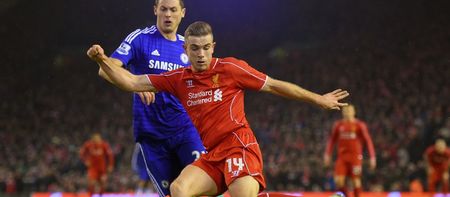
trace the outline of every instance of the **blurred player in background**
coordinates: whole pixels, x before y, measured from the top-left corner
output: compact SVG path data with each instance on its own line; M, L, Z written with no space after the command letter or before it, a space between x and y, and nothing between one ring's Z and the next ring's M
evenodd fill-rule
M337 189L347 196L347 191L345 183L345 178L350 177L352 181L354 189L354 196L359 197L361 190L361 178L362 170L363 150L363 146L366 145L370 156L370 168L373 170L376 166L376 157L373 144L366 125L363 121L359 120L355 116L355 109L353 105L349 105L342 108L343 119L336 122L333 127L331 135L328 142L324 156L324 165L329 166L333 151L334 146L337 142L337 159L335 163L335 181Z
M114 164L114 157L111 149L108 143L104 141L99 133L94 133L89 140L84 143L79 152L80 157L84 163L87 168L88 174L88 192L92 195L93 193L97 193L101 194L105 191L107 178L108 173L112 172Z
M134 94L133 109L133 125L136 144L141 153L136 153L143 158L136 160L142 163L136 166L145 168L138 170L141 178L148 177L153 183L160 196L168 195L170 183L176 178L184 167L198 158L205 150L198 133L180 102L173 96L167 93L138 92ZM111 56L108 61L115 67L127 67L134 74L157 74L177 69L189 65L189 60L183 49L184 37L176 33L181 21L185 14L184 0L155 0L154 13L157 18L156 25L142 29L138 29L129 34ZM112 82L106 74L100 69L99 74L108 81Z
M103 49L98 45L92 46L87 53L90 58L98 63L119 88L129 91L165 91L177 96L183 104L199 131L208 153L201 156L201 158L185 168L170 187L171 197L188 196L216 195L228 190L231 196L253 197L265 188L265 182L262 171L263 167L262 157L258 143L246 119L244 109L244 91L247 89L266 92L300 101L306 101L328 109L339 109L347 104L337 102L349 95L346 91L339 90L323 95L316 94L291 83L274 79L254 69L244 61L233 58L213 58L215 43L210 25L204 22L195 22L188 27L185 33L186 42L184 46L192 66L157 75L134 75L121 68L110 65L110 61L105 55Z
M424 155L425 161L427 165L428 183L428 192L436 192L436 185L441 182L442 193L448 193L449 173L449 169L450 149L448 148L444 139L436 139L435 144L427 148Z

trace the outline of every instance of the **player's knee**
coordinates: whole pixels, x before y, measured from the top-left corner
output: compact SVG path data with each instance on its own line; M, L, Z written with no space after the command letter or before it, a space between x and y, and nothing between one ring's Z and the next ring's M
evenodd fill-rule
M183 196L185 196L189 193L187 193L189 190L188 186L181 181L175 180L175 182L174 180L170 186L170 192L172 197Z
M361 179L359 178L353 178L353 183L354 187L359 188L361 187Z
M335 179L336 186L339 188L344 186L345 184L345 177L340 176L336 176Z
M230 194L232 197L237 196L257 196L259 189L259 184L257 180L250 176L245 176L247 177L242 177L238 179L237 179L228 187Z

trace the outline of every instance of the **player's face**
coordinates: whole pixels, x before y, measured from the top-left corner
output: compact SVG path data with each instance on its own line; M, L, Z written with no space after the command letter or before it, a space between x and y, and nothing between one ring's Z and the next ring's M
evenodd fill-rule
M211 34L204 36L190 36L186 38L184 47L187 54L192 65L192 68L194 72L200 72L204 71L208 69L211 62L212 57L214 50L215 44L213 41L213 37Z
M347 107L343 107L342 112L343 118L346 119L353 119L355 116L355 110L353 106L345 106Z
M446 146L446 142L443 140L437 140L435 144L435 149L436 147L437 152L441 153L445 152Z
M101 136L99 134L95 134L92 136L92 140L96 143L100 143L102 140Z
M157 6L154 6L154 12L157 17L157 26L160 31L165 34L177 33L176 32L178 27L181 21L181 20L185 15L185 8L182 8L180 4L179 0L160 0Z

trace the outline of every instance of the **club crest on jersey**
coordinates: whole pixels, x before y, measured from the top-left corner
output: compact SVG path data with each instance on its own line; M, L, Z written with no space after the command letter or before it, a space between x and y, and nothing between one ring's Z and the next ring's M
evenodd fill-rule
M186 84L187 88L190 88L194 87L193 82L192 80L186 80Z
M212 88L218 88L220 86L219 81L219 74L217 74L211 77L213 78L211 78L213 85L212 83Z
M117 52L122 55L128 55L129 53L130 48L131 50L131 46L126 43L122 43L119 47L119 48L116 49Z
M188 61L188 56L184 53L183 52L180 56L180 60L185 64L189 64L188 63L189 59Z
M222 101L222 93L223 93L220 89L216 89L214 92L214 102Z

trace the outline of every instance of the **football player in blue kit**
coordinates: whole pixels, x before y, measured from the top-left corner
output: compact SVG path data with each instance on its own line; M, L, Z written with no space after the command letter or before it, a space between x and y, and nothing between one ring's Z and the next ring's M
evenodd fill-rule
M134 160L141 163L134 166L144 166L146 169L138 169L141 179L148 179L152 181L160 196L168 196L170 183L176 178L184 167L200 157L205 150L198 133L180 102L173 96L165 92L157 93L145 92L141 93L134 93L133 104L133 127L137 151ZM154 11L158 22L153 26L135 30L126 37L117 49L113 53L108 60L111 65L128 68L133 74L156 74L173 70L189 65L188 58L183 49L184 37L177 33L178 26L185 14L184 0L155 0ZM98 75L111 82L108 76L100 69Z

